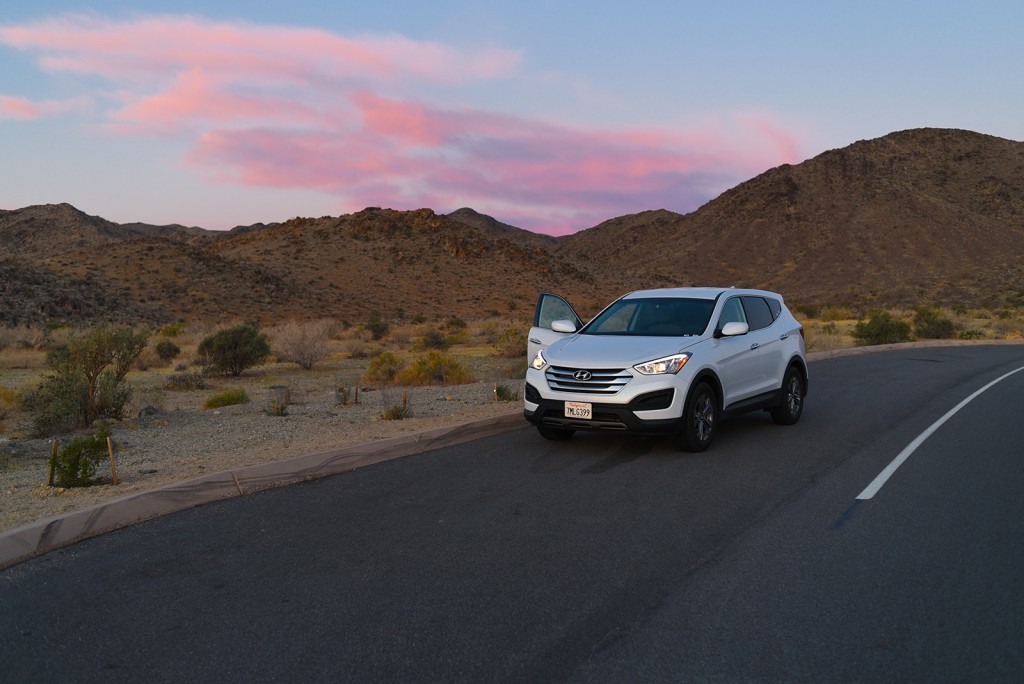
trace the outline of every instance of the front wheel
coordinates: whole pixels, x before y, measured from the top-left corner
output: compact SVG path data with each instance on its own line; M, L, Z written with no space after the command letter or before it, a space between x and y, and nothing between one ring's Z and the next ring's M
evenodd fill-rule
M784 378L780 404L771 410L771 416L774 422L781 425L791 425L796 423L802 415L805 393L805 386L802 373L794 366L788 369Z
M538 425L537 429L540 435L545 439L555 441L562 441L570 439L573 435L575 431L571 429L561 429L542 425Z
M683 415L684 425L682 436L684 450L692 452L702 452L709 447L714 437L718 414L716 396L709 384L701 382L695 387L687 400Z

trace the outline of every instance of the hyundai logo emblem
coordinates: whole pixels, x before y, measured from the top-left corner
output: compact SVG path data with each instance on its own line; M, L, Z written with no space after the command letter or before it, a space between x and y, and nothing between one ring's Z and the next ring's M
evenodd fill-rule
M592 372L585 370L578 370L573 374L573 378L578 381L589 381L592 377Z

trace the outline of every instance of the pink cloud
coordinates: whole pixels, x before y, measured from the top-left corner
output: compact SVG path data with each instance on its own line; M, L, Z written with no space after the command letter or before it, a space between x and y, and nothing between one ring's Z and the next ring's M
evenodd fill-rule
M105 120L109 131L119 134L179 136L193 145L186 160L214 181L257 187L316 189L335 196L351 211L373 204L403 209L430 206L442 212L466 205L524 227L558 233L588 227L613 216L659 207L687 212L734 183L780 163L800 161L800 140L770 115L756 112L733 113L691 124L684 129L592 129L465 107L443 106L400 95L411 87L426 84L441 92L449 86L515 77L521 58L516 51L490 50L470 53L444 45L391 35L344 38L321 30L218 22L187 16L151 16L122 21L71 15L21 26L0 26L0 43L36 54L42 69L99 78L111 83ZM0 117L31 119L41 115L40 106L21 99L0 97Z
M33 101L23 97L16 97L0 95L0 119L10 119L27 121L74 111L81 111L90 108L90 101L86 98L77 98L60 101L51 100L43 101Z

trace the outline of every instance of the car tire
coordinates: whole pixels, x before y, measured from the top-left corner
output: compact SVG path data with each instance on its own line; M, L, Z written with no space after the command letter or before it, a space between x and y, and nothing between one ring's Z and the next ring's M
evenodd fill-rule
M571 429L564 429L551 427L538 424L537 429L540 435L545 439L553 441L562 441L570 439L573 435L575 431Z
M805 393L805 382L801 373L797 367L791 366L786 373L780 393L780 404L772 409L770 413L774 423L782 425L791 425L796 423L802 415Z
M707 383L701 382L696 385L690 394L685 405L683 419L682 445L685 450L691 452L703 452L710 446L713 440L717 426L718 414L717 399L714 391Z

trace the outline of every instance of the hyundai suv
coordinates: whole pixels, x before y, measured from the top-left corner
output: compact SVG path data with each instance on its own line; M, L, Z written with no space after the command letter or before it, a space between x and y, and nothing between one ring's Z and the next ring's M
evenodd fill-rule
M544 438L555 440L569 439L577 430L600 430L647 434L677 434L688 451L703 451L711 445L721 418L758 409L768 410L776 424L794 425L801 416L809 382L802 325L791 315L780 295L768 291L727 288L674 288L631 292L611 303L585 326L566 299L546 292L539 297L529 338L530 363L526 375L524 414Z

